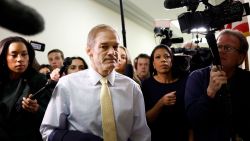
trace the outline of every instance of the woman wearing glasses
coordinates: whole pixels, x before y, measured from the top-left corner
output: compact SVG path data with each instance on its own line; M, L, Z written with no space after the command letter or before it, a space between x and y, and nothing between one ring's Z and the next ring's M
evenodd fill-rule
M249 103L250 96L249 92L250 76L250 72L241 68L240 67L246 57L248 49L248 43L242 32L227 29L220 32L217 38L218 51L220 56L221 66L212 66L197 70L191 73L187 81L185 93L185 105L188 117L193 128L195 141L215 141L244 140L250 140L250 101Z

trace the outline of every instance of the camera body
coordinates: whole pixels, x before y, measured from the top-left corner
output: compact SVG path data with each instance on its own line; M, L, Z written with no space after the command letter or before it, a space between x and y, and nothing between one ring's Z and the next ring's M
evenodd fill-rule
M211 4L204 2L203 3L208 7L203 11L197 11L193 10L190 12L185 12L178 16L178 19L180 27L182 33L190 33L193 28L201 27L201 26L206 28L209 30L215 30L213 31L219 30L223 28L225 24L227 24L238 21L241 21L243 16L249 15L250 13L249 3L242 3L239 1L235 1L231 3L227 1L224 1L224 2L216 6L212 6Z
M159 36L162 37L161 42L161 44L164 44L170 47L173 43L183 43L183 38L181 37L176 38L172 38L173 35L172 30L169 29L169 27L164 28L160 27L155 27L154 30L155 36Z
M30 43L34 50L38 51L42 51L42 53L45 49L45 45L46 44L35 41L30 41Z

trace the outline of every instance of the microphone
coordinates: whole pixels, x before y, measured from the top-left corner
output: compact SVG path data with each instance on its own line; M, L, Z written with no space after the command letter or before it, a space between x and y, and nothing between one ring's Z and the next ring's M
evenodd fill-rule
M62 75L64 71L65 73L65 70L69 67L67 66L71 65L72 61L70 57L68 57L64 59L63 66L61 67L59 73L61 78Z
M165 0L164 3L164 7L168 9L170 9L182 7L186 5L186 1L184 0Z
M1 26L10 30L24 35L33 35L39 33L44 30L44 20L43 18L36 10L21 3L16 0L0 0L0 25Z
M45 89L50 87L54 87L56 85L57 81L56 81L49 79L48 80L44 87L42 87L42 88L32 95L31 99L35 99L40 93L41 92ZM71 66L72 61L70 57L68 57L64 59L63 65L60 69L59 74L61 78L62 75L68 67L70 64Z
M219 53L217 45L217 43L214 33L210 32L208 32L205 37L206 37L206 39L208 43L210 49L213 57L213 65L217 66L218 69L221 70L221 62Z
M42 94L41 92L48 88L54 88L54 87L57 83L58 82L50 79L48 79L45 85L36 92L33 95L32 93L31 99L33 100L37 98L38 96ZM61 77L63 73L67 68L68 68L69 64L70 66L72 61L70 57L68 57L64 59L63 66L61 67L59 72L60 76ZM16 110L19 112L23 111L22 110L22 99L19 99L16 104ZM25 88L24 91L24 93L29 93L29 88Z

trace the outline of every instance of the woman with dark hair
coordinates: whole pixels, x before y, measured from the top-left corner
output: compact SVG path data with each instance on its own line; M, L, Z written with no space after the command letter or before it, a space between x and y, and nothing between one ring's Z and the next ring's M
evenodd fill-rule
M152 52L150 59L150 77L142 82L142 91L144 96L146 111L146 115L148 124L151 130L152 141L166 140L173 141L188 141L188 126L184 108L184 94L186 79L186 77L178 74L175 68L174 62L173 58L174 58L173 54L171 50L167 45L160 45L156 46Z
M46 75L50 73L52 71L52 67L48 64L41 64L38 69L39 72Z
M76 56L78 57L70 57L71 63L67 68L65 72L65 74L68 74L80 71L81 70L88 69L88 66L84 59L82 57Z
M32 66L33 61L35 57L35 53L31 45L25 39L21 37L16 36L6 38L0 41L0 103L0 141L17 141L21 140L28 141L38 141L42 140L39 132L39 128L45 111L51 95L51 91L47 90L42 91L39 95L34 96L32 95L38 91L46 84L47 80L45 76L37 72Z

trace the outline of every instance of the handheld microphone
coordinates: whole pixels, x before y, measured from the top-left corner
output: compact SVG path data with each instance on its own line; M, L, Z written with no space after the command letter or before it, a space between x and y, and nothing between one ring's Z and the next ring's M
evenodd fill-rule
M40 93L41 92L45 89L56 85L57 82L53 80L49 79L48 80L44 87L42 87L42 88L32 95L31 99L35 99ZM72 61L70 57L68 57L64 59L63 65L60 69L59 73L60 77L62 76L65 71L68 67L70 64L71 66Z
M16 0L0 0L0 26L1 26L15 32L25 35L33 35L39 33L44 30L44 22L43 18L36 10L21 3Z
M69 67L67 66L71 65L72 61L70 57L68 57L64 59L63 66L61 67L59 73L61 78L62 75L64 71L65 73L65 70Z
M206 35L206 39L208 43L210 49L213 57L213 65L215 65L220 71L221 69L221 62L219 53L217 45L217 43L214 33L210 32L209 31Z

